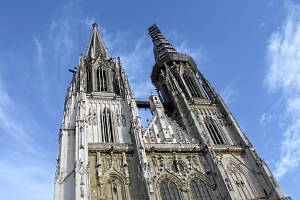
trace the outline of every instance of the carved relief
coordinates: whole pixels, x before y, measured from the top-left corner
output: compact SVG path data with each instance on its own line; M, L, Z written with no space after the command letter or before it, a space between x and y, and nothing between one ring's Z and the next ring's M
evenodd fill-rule
M180 160L172 160L168 162L166 170L175 175L179 176L187 174L188 167L186 163L184 161Z
M96 107L94 107L93 114L93 125L97 126L95 125L97 125L98 117L96 109Z
M153 129L152 125L149 129L148 134L149 132L149 137L151 142L155 142L155 134L153 130Z

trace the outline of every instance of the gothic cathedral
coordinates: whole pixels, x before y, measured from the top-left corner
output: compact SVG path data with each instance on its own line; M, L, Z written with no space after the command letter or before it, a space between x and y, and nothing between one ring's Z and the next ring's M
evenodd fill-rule
M175 48L166 40L156 25L152 25L148 30L153 42L155 63L151 76L151 80L159 92L149 96L147 101L140 101L136 100L119 57L115 58L108 57L108 51L100 34L97 24L93 24L92 32L86 54L81 57L67 92L64 108L64 115L59 137L59 146L55 179L54 200L217 200L266 199L270 200L291 199L284 196L266 163L258 156L251 144L226 106L224 102L198 68L192 57L177 52ZM142 126L139 114L139 108L151 109L152 119L145 130Z

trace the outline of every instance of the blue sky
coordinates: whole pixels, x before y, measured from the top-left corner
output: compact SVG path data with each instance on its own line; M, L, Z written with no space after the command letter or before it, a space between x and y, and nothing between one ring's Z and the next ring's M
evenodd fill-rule
M155 22L165 36L179 52L186 53L193 57L201 71L220 94L239 123L242 129L252 142L259 154L269 165L285 193L296 199L300 199L299 185L300 175L300 92L300 3L296 1L270 0L234 1L193 1L184 3L180 1L124 1L109 3L111 1L1 1L0 14L0 95L0 169L2 173L0 181L0 190L1 198L7 200L19 199L42 200L52 200L57 142L63 111L64 97L72 75L66 70L76 67L80 54L86 51L92 23L97 22L110 55L114 57L119 56L129 76L129 80L138 99L145 99L154 90L149 77L154 62L151 39L147 34L147 28Z

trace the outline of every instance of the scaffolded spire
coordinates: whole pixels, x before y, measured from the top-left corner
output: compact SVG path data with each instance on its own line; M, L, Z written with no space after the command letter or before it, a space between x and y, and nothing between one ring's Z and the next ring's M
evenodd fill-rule
M160 60L162 58L166 55L171 52L176 52L175 48L169 43L169 41L164 38L163 33L162 35L159 29L156 25L157 24L153 24L152 26L148 28L148 32L152 39L154 46L153 50L154 52L154 57L156 61Z
M108 56L107 48L106 48L102 39L100 35L100 32L97 23L94 23L92 26L92 34L90 38L87 52L87 56L93 59L97 59L100 55L100 57L107 58Z

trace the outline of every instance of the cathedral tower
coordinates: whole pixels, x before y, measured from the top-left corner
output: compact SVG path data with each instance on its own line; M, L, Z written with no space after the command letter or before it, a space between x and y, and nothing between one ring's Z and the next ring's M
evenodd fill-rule
M64 110L64 119L60 130L54 198L58 200L128 200L132 199L151 200L202 200L267 199L271 200L290 199L284 196L271 172L266 164L257 154L248 139L244 134L221 98L197 68L196 64L190 56L178 53L164 37L156 25L152 25L148 30L154 45L154 57L156 62L152 69L151 80L159 92L148 97L148 101L137 101L133 94L123 67L120 58L110 58L100 35L97 24L93 24L92 32L86 54L80 56L80 63L77 67L67 93ZM139 114L139 108L151 109L152 119L145 130L141 125Z

